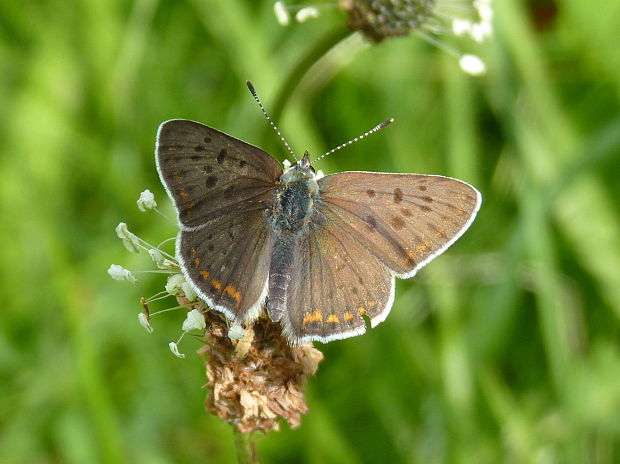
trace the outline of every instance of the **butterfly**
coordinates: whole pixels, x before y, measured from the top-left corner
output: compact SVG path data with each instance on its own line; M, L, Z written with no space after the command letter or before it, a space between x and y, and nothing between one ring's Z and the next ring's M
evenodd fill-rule
M315 341L327 342L365 333L367 318L373 328L386 318L394 301L395 277L408 278L454 243L471 225L481 204L481 195L474 187L462 181L444 176L353 171L321 176L312 166L307 152L294 164L282 164L263 150L198 122L176 119L163 122L157 131L156 164L162 182L177 210L180 230L176 239L176 255L183 274L202 300L234 322L249 324L266 311L270 319L281 324L283 334L291 345Z

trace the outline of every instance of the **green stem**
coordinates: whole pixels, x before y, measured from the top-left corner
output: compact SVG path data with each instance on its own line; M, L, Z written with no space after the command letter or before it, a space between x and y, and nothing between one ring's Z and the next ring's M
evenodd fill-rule
M235 449L237 454L237 462L240 464L259 464L259 459L257 454L253 437L251 433L242 433L237 427L233 426L233 432L235 445Z
M308 51L291 71L281 87L272 107L271 115L274 122L278 123L286 105L304 76L311 67L323 56L331 49L345 38L351 34L351 31L344 27L342 27L330 32L312 48ZM270 133L271 129L267 126L265 131Z

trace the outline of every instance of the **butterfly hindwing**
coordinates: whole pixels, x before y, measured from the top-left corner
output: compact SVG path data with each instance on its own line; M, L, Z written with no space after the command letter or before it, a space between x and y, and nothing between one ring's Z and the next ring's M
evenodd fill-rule
M355 238L336 223L321 222L311 227L310 233L301 238L295 255L290 287L287 299L287 309L282 320L284 334L293 345L313 340L325 342L359 335L365 331L365 316L369 317L373 326L382 321L387 315L392 304L394 292L394 278L387 268L377 259Z
M354 237L397 276L404 278L411 277L419 269L450 246L470 225L479 209L481 198L479 192L467 183L447 177L430 175L376 173L365 172L342 172L319 179L320 195L319 209L328 221L337 224Z
M279 162L262 150L200 123L187 120L170 120L161 124L157 135L156 158L158 170L163 183L176 206L182 228L189 229L197 227L234 209L252 208L257 202L263 201L269 197L282 172L282 167Z
M177 240L177 256L186 276L202 298L213 308L225 313L229 319L240 322L254 320L262 309L267 291L266 287L269 265L269 254L272 246L271 235L261 209L231 212L210 222L200 229L192 231L180 231Z

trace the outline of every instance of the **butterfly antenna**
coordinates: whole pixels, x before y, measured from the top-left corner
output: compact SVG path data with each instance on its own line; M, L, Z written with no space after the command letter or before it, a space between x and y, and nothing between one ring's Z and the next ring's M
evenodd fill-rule
M267 113L260 99L259 98L255 89L250 81L246 81L247 86L255 100L258 104L265 117L276 132L283 143L293 158L297 161L298 160L293 151L287 142L284 138L279 130Z
M388 125L395 121L394 118L389 118L368 131L359 136L344 143L325 153L314 160L310 163L313 164L319 161L325 157L335 152L356 142L382 129Z

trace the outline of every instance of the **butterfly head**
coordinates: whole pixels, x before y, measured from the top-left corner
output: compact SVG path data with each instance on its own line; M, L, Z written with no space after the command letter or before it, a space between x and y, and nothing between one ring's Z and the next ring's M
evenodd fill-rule
M300 181L316 181L316 171L311 165L308 151L306 151L301 159L293 164L285 163L285 169L280 179L281 183L288 183Z

